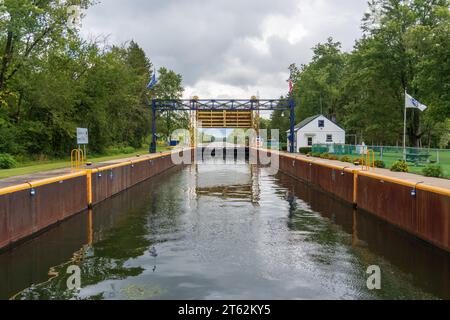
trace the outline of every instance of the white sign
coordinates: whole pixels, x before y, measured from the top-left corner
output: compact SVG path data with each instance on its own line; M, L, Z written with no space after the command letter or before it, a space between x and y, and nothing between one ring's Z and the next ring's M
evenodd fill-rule
M88 133L88 129L84 128L77 128L77 144L80 145L85 145L89 144Z

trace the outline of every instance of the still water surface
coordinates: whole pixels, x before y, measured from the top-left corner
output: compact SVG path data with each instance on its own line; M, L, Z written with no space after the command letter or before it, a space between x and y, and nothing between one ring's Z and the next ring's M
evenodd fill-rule
M450 255L423 243L366 213L358 211L296 180L282 174L271 176L266 169L251 165L225 164L218 161L205 165L173 169L141 184L99 205L91 211L78 215L30 242L0 255L0 298L33 299L321 299L450 299ZM379 265L382 271L382 290L368 291L366 269L372 265ZM81 269L82 290L77 291L67 290L67 267L77 264Z

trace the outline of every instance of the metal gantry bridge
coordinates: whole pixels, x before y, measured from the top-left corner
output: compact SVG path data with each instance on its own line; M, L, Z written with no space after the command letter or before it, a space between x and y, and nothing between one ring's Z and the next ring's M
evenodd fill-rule
M289 110L290 114L290 133L289 137L290 145L290 152L294 154L295 104L293 99L260 99L253 97L250 99L208 99L204 100L195 98L188 100L173 100L153 99L151 104L152 112L152 140L150 148L150 153L156 153L157 140L156 129L156 118L158 112L173 111L185 111L190 112L190 121L191 141L197 129L197 123L202 123L202 128L254 128L259 135L259 116L260 111L266 111ZM192 146L196 147L195 142Z

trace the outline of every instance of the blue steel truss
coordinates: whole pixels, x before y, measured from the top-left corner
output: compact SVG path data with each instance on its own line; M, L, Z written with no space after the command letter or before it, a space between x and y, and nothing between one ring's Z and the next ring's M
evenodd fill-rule
M227 100L221 99L215 99L199 100L195 99L187 100L170 100L152 99L152 142L150 148L150 153L156 153L157 138L156 131L156 116L158 111L162 112L165 111L265 111L290 110L290 133L289 137L290 145L290 152L294 154L295 132L295 104L293 99L248 99L231 99Z
M207 100L158 100L156 99L152 101L152 107L159 111L173 111L177 110L192 111L221 111L225 110L248 111L264 111L287 110L291 108L291 99L259 100L246 100L242 99L218 100L211 99Z

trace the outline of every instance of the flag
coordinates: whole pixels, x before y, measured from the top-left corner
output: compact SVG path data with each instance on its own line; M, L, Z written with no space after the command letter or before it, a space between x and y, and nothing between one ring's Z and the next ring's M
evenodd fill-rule
M407 93L405 91L405 107L407 108L420 109L421 111L425 111L428 107L422 104Z
M153 72L153 74L152 78L150 82L147 86L147 89L152 89L157 83L156 72Z

